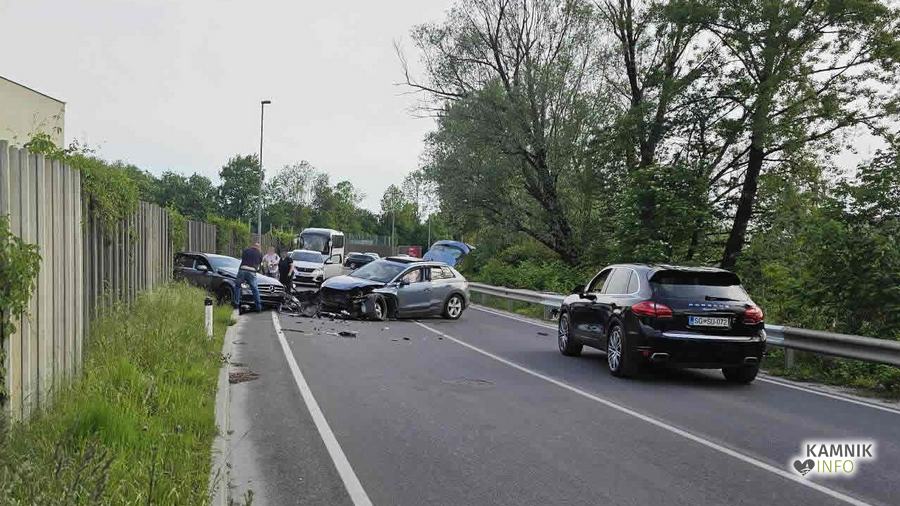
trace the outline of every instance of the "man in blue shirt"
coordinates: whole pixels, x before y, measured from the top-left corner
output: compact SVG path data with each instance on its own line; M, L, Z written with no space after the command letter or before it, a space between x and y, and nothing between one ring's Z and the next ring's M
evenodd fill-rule
M262 308L259 289L257 283L256 274L262 262L262 255L259 242L258 242L247 248L242 253L240 266L237 275L237 281L234 286L234 299L236 307L240 308L241 294L241 285L246 282L249 286L254 299L256 312L260 312Z

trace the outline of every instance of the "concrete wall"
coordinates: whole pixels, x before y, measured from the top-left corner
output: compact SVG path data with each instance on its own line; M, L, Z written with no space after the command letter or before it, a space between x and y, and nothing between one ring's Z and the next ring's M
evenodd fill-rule
M59 147L64 147L64 138L65 103L10 80L0 77L0 138L9 139L13 145L21 146L30 139L33 134L40 133L49 134L54 143Z

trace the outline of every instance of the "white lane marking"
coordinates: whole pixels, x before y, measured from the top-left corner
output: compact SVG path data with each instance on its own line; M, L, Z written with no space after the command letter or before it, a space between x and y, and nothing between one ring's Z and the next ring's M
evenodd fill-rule
M499 316L545 328L553 329L557 329L557 325L552 325L511 314L501 312L478 305L470 305L470 308L483 312Z
M875 409L898 415L900 415L900 410L888 406L884 406L873 403L823 391L808 387L796 385L766 377L758 377L755 381L761 381L772 384L821 396L850 403Z
M372 502L367 495L326 420L305 379L287 342L281 326L280 321L276 312L272 312L272 318L274 327L286 359L304 401L319 433L354 505L359 506L371 506Z
M602 398L556 379L518 364L456 338L422 323L415 321L418 325L434 333L515 369L548 382L633 417L727 455L801 485L815 490L834 498L856 506L869 506L865 502L835 490L831 489L747 455L734 450L652 417L633 410L606 399Z
M884 406L871 402L856 399L849 397L831 393L805 386L791 384L784 381L775 380L770 378L758 377L755 381L760 381L804 392L871 408L891 413L900 415L900 409ZM472 305L471 308L479 311L533 325L544 328L557 329L556 326L547 324L540 322L480 306Z

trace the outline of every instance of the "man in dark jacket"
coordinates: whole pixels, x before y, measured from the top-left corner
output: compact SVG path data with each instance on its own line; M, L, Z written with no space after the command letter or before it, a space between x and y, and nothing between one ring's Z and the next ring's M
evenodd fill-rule
M260 249L260 245L258 242L247 248L242 253L240 266L237 275L237 281L234 286L234 299L236 307L240 308L241 294L241 285L246 282L250 288L254 299L256 312L260 312L262 308L259 289L257 283L256 274L262 262L262 254Z
M293 264L293 260L290 255L290 253L286 253L280 260L278 266L279 279L288 294L292 293ZM282 255L280 251L278 255Z

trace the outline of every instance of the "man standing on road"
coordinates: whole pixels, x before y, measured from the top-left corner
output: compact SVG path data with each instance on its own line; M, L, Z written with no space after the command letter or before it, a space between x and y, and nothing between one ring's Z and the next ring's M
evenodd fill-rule
M260 245L258 242L247 248L242 252L241 263L237 275L237 281L234 287L234 300L237 307L240 308L241 294L241 285L246 282L250 287L254 299L256 312L260 312L262 309L259 290L256 278L256 274L262 262L262 255L260 249Z
M279 279L286 291L290 294L293 292L292 286L293 270L293 261L289 253L282 258L278 264L278 271Z

